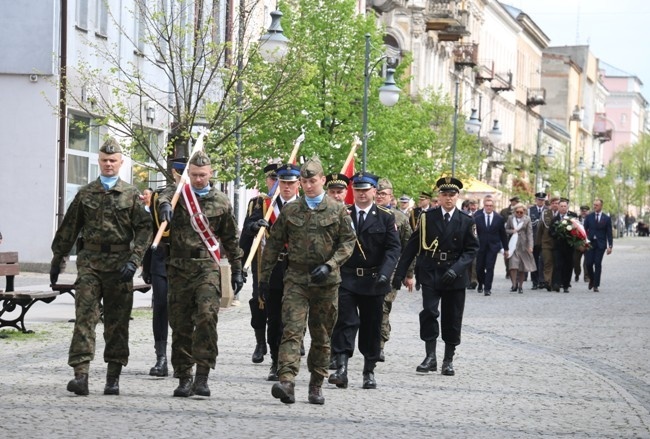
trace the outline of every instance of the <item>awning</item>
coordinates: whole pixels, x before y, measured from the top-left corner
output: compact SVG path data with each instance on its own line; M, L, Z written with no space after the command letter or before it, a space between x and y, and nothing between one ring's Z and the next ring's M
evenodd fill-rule
M484 196L489 194L497 198L501 197L502 193L503 192L483 182L473 178L470 179L465 182L463 189L467 198L471 196L477 197Z

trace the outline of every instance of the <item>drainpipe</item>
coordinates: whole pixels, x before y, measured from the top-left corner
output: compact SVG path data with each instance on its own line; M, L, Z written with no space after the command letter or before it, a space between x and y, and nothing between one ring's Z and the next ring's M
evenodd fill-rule
M57 230L64 218L65 205L66 183L65 178L66 152L67 112L66 98L67 80L66 76L67 60L67 0L61 0L60 23L60 27L59 92L59 131L58 138L58 177L57 198L58 202L57 209Z

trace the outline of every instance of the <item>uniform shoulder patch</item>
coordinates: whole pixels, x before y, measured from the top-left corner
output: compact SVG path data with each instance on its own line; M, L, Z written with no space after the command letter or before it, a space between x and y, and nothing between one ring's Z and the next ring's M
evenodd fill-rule
M393 214L392 210L383 206L377 205L377 207L378 209L391 215L393 215Z
M478 237L477 234L477 232L476 223L472 223L471 226L472 233L474 237Z

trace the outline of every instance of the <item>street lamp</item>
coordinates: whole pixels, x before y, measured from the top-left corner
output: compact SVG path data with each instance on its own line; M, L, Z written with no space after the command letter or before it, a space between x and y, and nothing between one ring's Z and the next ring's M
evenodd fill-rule
M261 56L268 62L275 62L283 58L288 52L288 46L289 40L284 36L280 21L283 14L278 10L271 12L272 22L266 33L260 38L260 46L259 48ZM243 13L243 8L240 12L241 16Z
M242 144L241 117L243 109L243 83L241 76L244 69L244 35L246 20L244 12L246 8L245 0L240 0L239 9L239 23L237 65L236 106L237 106L235 124L236 155L235 160L235 175L233 201L233 210L235 215L235 219L239 222L239 206L241 179L241 156ZM270 14L272 19L271 24L266 34L261 36L259 42L259 48L260 54L264 60L270 63L274 63L282 59L288 51L288 46L289 40L284 36L280 21L283 14L279 11L272 11Z
M482 120L480 116L479 110L473 108L469 119L465 123L465 129L468 134L476 135L479 143L479 149L481 145L481 136ZM499 121L495 118L493 126L490 130L487 135L489 142L493 145L497 145L501 140L503 133L500 128ZM479 178L481 178L481 174L482 166L479 172ZM491 110L486 117L487 118L492 112ZM479 106L480 108L481 99L479 99Z
M370 64L370 56L371 46L370 42L371 34L365 33L365 49L364 80L363 110L362 123L362 172L366 172L367 156L368 126L368 107L370 80L370 76L376 67L380 62L389 56L383 55L373 63L372 67ZM395 84L394 75L394 69L388 68L386 78L383 86L379 88L379 99L382 104L389 107L393 106L398 102L400 90Z

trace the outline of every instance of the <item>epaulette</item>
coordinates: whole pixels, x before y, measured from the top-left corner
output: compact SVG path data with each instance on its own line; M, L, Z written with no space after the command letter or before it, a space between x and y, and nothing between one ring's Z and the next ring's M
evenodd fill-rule
M393 214L392 210L384 206L376 205L378 209L379 209L385 212L391 214L389 215L393 215Z

